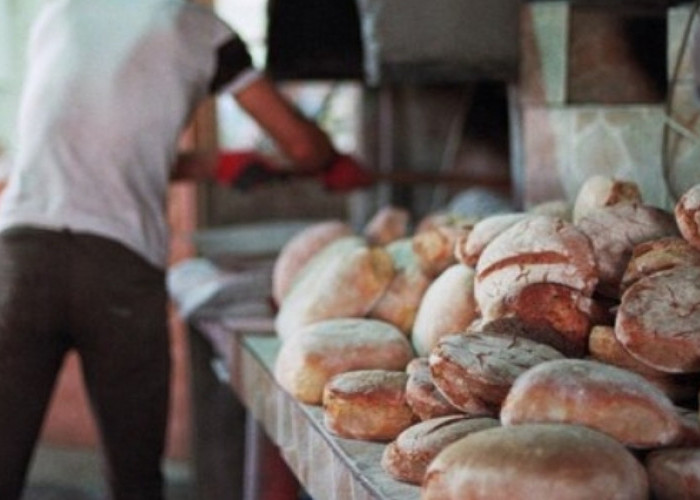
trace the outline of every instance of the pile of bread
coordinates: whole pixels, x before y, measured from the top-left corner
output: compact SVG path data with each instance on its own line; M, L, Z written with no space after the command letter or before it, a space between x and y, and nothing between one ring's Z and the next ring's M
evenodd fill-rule
M700 184L688 190L671 211L645 204L635 183L599 176L587 180L573 203L545 203L525 212L495 214L479 218L439 214L423 219L410 234L408 212L390 206L379 211L359 235L342 221L319 222L298 234L281 250L273 271L273 294L279 309L274 321L282 345L274 368L277 382L302 403L323 406L325 426L339 437L386 442L381 467L395 479L420 485L423 499L550 498L700 498L700 421L697 408L700 388Z

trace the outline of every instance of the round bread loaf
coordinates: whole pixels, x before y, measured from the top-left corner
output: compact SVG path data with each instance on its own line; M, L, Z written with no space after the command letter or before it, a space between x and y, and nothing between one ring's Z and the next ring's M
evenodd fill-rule
M385 206L378 210L365 226L363 232L366 239L372 245L386 245L390 243L406 236L408 232L408 227L410 220L410 213L405 209L392 206Z
M411 341L418 356L427 356L442 336L463 331L474 321L478 315L477 305L473 295L475 274L472 268L459 264L454 264L437 277L428 287L423 296L418 308L411 335Z
M561 353L549 346L525 338L488 332L444 336L430 354L429 361L433 382L452 404L465 400L464 390L469 397L475 397L493 407L499 408L516 378L530 368L543 362L563 358Z
M444 416L417 423L400 433L397 438L386 447L382 455L381 464L383 470L398 480L418 485L422 483L427 467L436 455L448 445L472 433L499 426L498 420L491 418L471 418L463 416Z
M436 387L432 379L428 359L423 357L413 359L408 365L405 372L409 375L406 388L406 395L407 403L421 420L427 420L448 415L463 414L464 412L453 406ZM472 416L479 415L495 415L493 411L484 405L480 408L475 407Z
M694 247L700 250L700 184L696 184L685 192L678 201L674 209L675 218L679 229L683 237Z
M436 277L449 267L456 263L455 250L455 244L459 238L467 236L472 228L471 222L466 222L461 219L450 219L432 228L417 233L412 237L413 249L417 256L420 267L426 275L432 278Z
M690 500L700 498L700 448L667 449L652 451L645 459L651 491L655 500L673 500L686 499Z
M330 378L336 374L354 370L369 369L403 370L413 357L412 349L405 335L394 326L377 320L354 318L342 318L322 321L309 325L301 330L299 334L283 343L275 361L274 374L278 383L295 398L304 403L318 405L322 400L323 387Z
M275 261L272 272L272 297L279 306L298 273L314 255L331 242L339 238L352 235L354 230L346 223L339 220L328 220L313 224L293 236L281 249Z
M497 214L486 217L477 222L469 234L465 237L460 238L455 247L455 255L458 261L468 266L475 267L482 252L487 245L497 236L507 229L519 222L533 215L532 214L520 213L506 213L502 214Z
M679 418L673 405L666 395L638 374L602 363L585 360L565 359L546 362L535 366L520 376L513 385L501 408L500 419L504 425L531 423L566 423L583 425L605 433L629 447L640 449L647 449L674 444L681 438L681 427Z
M700 372L700 290L700 267L677 268L659 272L641 279L629 288L622 297L615 324L615 335L628 352L643 363L664 372L675 373Z
M360 370L338 374L327 382L323 392L324 423L328 430L341 437L352 439L375 441L392 441L403 431L419 420L406 403L405 390L408 374L404 372L380 370Z
M646 500L648 496L648 484L644 467L624 446L604 434L581 426L557 424L532 424L509 427L497 427L470 434L443 449L429 465L422 487L422 500L482 500L505 499L532 500L555 499L578 500Z
M526 212L537 215L545 215L562 219L571 222L572 220L572 210L573 208L567 200L555 199L538 203L528 208Z
M678 267L693 266L700 266L700 252L682 238L674 237L666 237L645 242L635 246L621 282L621 291L623 292L638 280L653 273Z
M636 183L601 175L595 175L588 178L580 188L577 194L572 214L574 223L578 223L579 220L590 212L603 207L611 206L623 203L634 203L639 204L643 201L638 186Z

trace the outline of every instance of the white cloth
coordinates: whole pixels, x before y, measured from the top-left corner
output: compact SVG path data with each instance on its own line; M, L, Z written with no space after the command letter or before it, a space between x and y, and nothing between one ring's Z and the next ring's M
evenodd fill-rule
M209 9L180 0L56 0L49 2L35 23L29 46L29 68L19 114L17 153L0 212L0 230L19 224L92 233L120 241L160 268L167 266L168 235L165 206L170 170L175 159L178 137L196 105L206 96L217 69L217 50L237 35ZM234 63L242 65L229 79L228 89L239 88L252 80L247 51Z

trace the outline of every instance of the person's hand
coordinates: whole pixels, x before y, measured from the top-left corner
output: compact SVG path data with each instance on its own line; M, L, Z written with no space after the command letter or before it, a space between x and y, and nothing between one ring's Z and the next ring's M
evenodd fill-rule
M272 165L261 155L252 151L229 152L220 152L217 160L216 175L217 182L244 192L268 183L285 180L289 175L287 172L277 169Z
M351 156L344 154L337 154L330 164L325 168L321 174L320 179L324 187L329 191L339 193L349 192L356 189L365 188L373 185L375 181L373 174Z

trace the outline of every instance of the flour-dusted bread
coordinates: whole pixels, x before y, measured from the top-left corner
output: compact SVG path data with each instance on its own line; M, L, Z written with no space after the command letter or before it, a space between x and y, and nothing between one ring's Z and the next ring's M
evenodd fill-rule
M681 373L700 372L700 290L700 267L682 267L656 273L641 279L631 286L622 297L615 324L615 334L627 351L642 362L659 370L670 373Z
M621 282L621 291L623 292L642 277L650 275L656 272L671 269L676 267L695 266L700 266L700 251L694 247L684 239L679 237L666 237L645 242L635 246Z
M497 427L470 434L443 449L429 465L422 487L422 500L484 500L505 499L532 500L556 499L577 500L647 500L649 495L647 477L643 466L624 446L604 434L581 426L557 424L531 424L509 427Z
M298 273L314 255L331 242L339 238L353 235L353 229L345 222L338 220L328 220L313 224L297 233L283 246L275 260L272 273L272 290L273 298L277 304L281 303Z
M426 469L435 456L450 444L472 433L499 426L499 420L491 418L471 418L463 416L444 416L417 423L405 430L393 441L384 450L381 461L382 468L395 479L418 485L422 483Z
M317 405L321 403L323 387L328 380L336 374L354 370L369 369L403 370L413 357L412 349L404 334L394 326L381 321L357 318L342 318L322 321L306 326L295 336L282 344L275 362L274 373L277 382L296 399L304 403Z
M571 223L553 217L532 215L516 223L498 235L483 251L477 264L474 293L483 317L488 320L498 318L503 308L503 303L527 286L537 283L553 283L566 286L578 291L587 296L592 295L598 280L593 251L589 239Z
M409 376L406 387L406 395L407 403L421 420L427 420L448 415L464 414L464 412L452 405L438 389L433 382L427 357L419 357L412 360L407 366L406 371ZM475 413L470 416L495 414L484 405L480 407L475 407Z
M428 287L423 296L418 308L412 330L411 339L414 348L419 356L427 356L441 337L445 335L463 331L478 317L478 310L474 295L474 284L475 274L472 268L459 264L453 264L435 279Z
M422 270L417 260L410 238L404 238L388 244L385 248L392 258L394 263L395 275L385 291L368 314L369 317L385 321L395 325L408 336L412 330L418 309L424 294L432 281Z
M543 362L563 358L562 354L551 347L525 338L489 332L483 332L461 335L451 335L442 338L431 352L429 362L433 381L440 390L450 401L461 400L464 390L494 408L499 408L516 378L530 368Z
M459 218L454 218L432 228L413 234L413 248L418 258L419 265L425 274L432 278L436 277L449 267L456 263L455 246L458 239L466 237L472 229L473 223Z
M700 448L700 421L697 408L675 407L679 416L681 424L681 438L677 444L680 447L689 447Z
M655 450L645 457L645 462L650 486L654 500L677 500L682 499L695 500L700 498L700 448L692 448Z
M500 418L504 426L528 423L565 423L582 425L604 432L629 447L640 449L648 449L675 444L681 437L681 427L679 418L673 404L665 394L638 374L606 364L587 360L565 359L541 363L528 370L515 381L501 409Z
M601 175L596 175L588 178L580 188L575 200L572 214L574 223L576 223L589 213L599 208L611 206L619 204L630 203L642 204L642 197L638 185L634 182Z
M541 202L528 208L526 212L538 215L545 215L559 218L571 222L572 220L572 214L573 206L566 200L557 199Z
M368 222L363 229L363 233L365 237L371 245L386 245L392 242L407 236L410 219L410 213L405 209L393 206L385 206L378 210Z
M460 238L456 244L455 250L455 254L458 261L468 266L475 267L482 252L487 245L498 235L515 224L533 215L519 212L515 213L496 214L484 218L477 222L467 236Z
M682 235L691 245L700 250L700 184L696 184L685 192L680 198L676 204L674 211L675 218L679 229Z
M329 380L324 388L323 397L324 423L328 430L340 437L372 441L392 441L403 431L419 420L406 403L405 390L408 374L402 371L372 370L359 370L336 375Z
M596 209L589 212L578 221L576 225L590 240L592 244L599 276L598 291L603 295L616 298L620 295L620 283L635 246L641 243L659 238L679 235L675 220L672 213L656 207L637 204L618 204L612 206Z
M371 247L358 242L356 238L342 238L330 244L309 261L282 302L275 320L275 326L278 336L284 341L295 335L299 329L309 324L327 319L345 317L362 317L366 316L388 287L395 274L393 259L383 247Z

